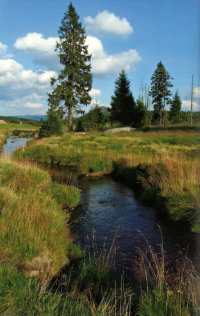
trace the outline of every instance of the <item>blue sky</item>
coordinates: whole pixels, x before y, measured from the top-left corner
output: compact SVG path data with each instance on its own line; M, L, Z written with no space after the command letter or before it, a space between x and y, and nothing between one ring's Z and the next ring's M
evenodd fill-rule
M142 93L142 86L150 86L152 75L156 68L159 61L163 63L170 76L174 78L171 90L173 94L178 90L182 103L182 110L190 110L190 99L192 75L194 76L194 107L199 111L200 99L200 43L199 39L200 31L200 0L194 0L101 0L75 0L71 2L75 8L86 31L88 48L92 56L93 86L91 92L93 102L97 101L101 105L109 106L111 98L114 92L115 82L121 70L125 69L131 85L131 90L136 100ZM65 12L67 11L70 1L64 0L0 0L0 115L8 115L45 114L48 107L46 93L51 91L50 80L61 68L57 54L54 50L58 35L58 30Z

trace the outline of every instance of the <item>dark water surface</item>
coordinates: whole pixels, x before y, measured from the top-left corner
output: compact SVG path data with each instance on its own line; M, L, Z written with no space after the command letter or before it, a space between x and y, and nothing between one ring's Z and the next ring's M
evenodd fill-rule
M160 245L163 239L164 249L166 253L166 257L174 266L177 256L177 250L182 249L187 249L188 256L193 260L197 255L197 248L196 243L197 239L197 235L193 233L186 233L183 229L171 226L168 222L161 221L158 217L155 208L143 205L136 197L133 189L122 183L116 181L110 176L100 178L77 176L76 169L72 168L50 166L46 166L52 176L53 181L57 181L66 184L74 184L82 190L82 196L79 205L70 212L71 217L69 222L71 229L76 241L84 248L88 244L94 243L93 236L95 236L96 244L99 254L105 241L106 243L106 248L110 249L114 239L117 248L116 261L116 267L124 268L131 271L133 265L132 261L137 254L138 247L143 250L147 248L147 242L151 245L156 252L160 252ZM23 138L21 139L11 137L3 148L3 152L9 149L11 154L20 146L25 146L28 139ZM11 143L14 139L15 143Z
M178 228L170 227L169 223L164 223L158 218L155 208L142 205L141 201L136 198L133 189L120 182L116 181L110 176L100 178L79 176L77 178L75 169L57 168L49 169L53 176L53 180L63 183L72 183L78 186L82 191L82 196L79 205L71 211L70 225L72 224L71 230L77 242L79 242L83 248L87 245L89 240L90 246L93 242L93 234L95 237L98 250L100 252L106 240L106 247L109 251L114 239L117 247L116 266L127 269L130 271L133 265L133 260L137 255L138 248L145 250L149 243L157 253L161 250L160 245L163 239L164 249L166 253L166 257L173 267L177 258L178 249L187 249L188 256L193 260L196 256L196 234L190 233L186 233L184 229Z

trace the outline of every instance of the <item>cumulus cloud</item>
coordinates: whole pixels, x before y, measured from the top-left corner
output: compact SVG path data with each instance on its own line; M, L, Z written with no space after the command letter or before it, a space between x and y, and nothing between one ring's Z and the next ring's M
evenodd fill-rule
M4 44L3 45L0 41L0 57L4 59L5 58L10 58L14 56L11 54L7 54L7 52L8 46Z
M109 12L105 10L97 15L94 19L90 16L86 17L84 20L87 25L86 29L88 30L86 31L90 31L98 33L111 33L114 35L120 35L124 37L131 34L133 31L133 29L128 21L124 18L120 19L120 17L115 16L114 13L109 13Z
M96 89L94 89L92 88L90 92L89 91L89 95L93 98L96 98L100 96L101 95L101 91Z
M16 41L14 45L15 49L24 53L34 52L35 56L33 60L36 64L44 65L48 67L48 69L59 70L60 68L60 64L58 54L59 53L55 51L56 44L59 40L59 38L57 37L50 37L46 39L44 38L42 34L34 32L35 33L28 33L25 37L19 38Z
M23 103L23 99L19 99L17 100L12 101L8 101L4 104L8 107L22 108L35 109L42 108L43 106L43 104L41 103L35 103L29 102Z
M118 53L120 54L109 55L104 51L103 46L100 40L97 38L93 36L87 36L86 41L86 45L88 45L88 50L91 55L92 53L92 73L97 77L101 77L109 75L118 75L121 70L123 69L126 71L133 71L136 63L140 61L141 59L138 52L136 50L132 49L126 52Z
M40 95L46 93L50 88L50 78L57 74L53 71L47 71L35 72L32 70L24 70L23 66L12 59L5 60L0 60L0 99L6 99L11 97L15 97L17 93L17 95L21 95L23 97L32 93L36 93Z
M1 105L9 107L16 108L38 109L43 107L46 102L47 97L46 93L51 91L50 78L57 74L53 71L40 71L24 70L23 66L12 59L8 59L6 60L0 60L0 95Z
M87 36L86 41L86 45L88 45L88 50L91 55L92 53L92 73L97 77L102 77L108 75L117 75L123 68L127 71L133 70L136 63L141 60L140 56L136 50L132 49L128 51L113 55L108 55L104 50L101 40L93 36ZM34 60L33 61L38 64L42 64L47 66L49 70L58 70L62 67L59 62L59 58L55 55L58 53L54 51L56 43L59 39L55 37L44 39L43 35L38 33L28 33L24 38L18 38L14 45L17 50L25 53L32 52L35 54ZM44 73L43 77L47 76ZM42 75L40 79L42 80Z
M194 97L199 98L200 98L200 87L195 87L194 90Z
M182 100L182 110L185 111L190 111L191 109L191 100ZM193 111L200 111L200 105L195 101L193 101Z
M43 112L45 112L44 105L43 103L36 102L38 101L42 102L46 100L46 98L45 96L37 95L36 93L32 93L32 94L24 96L25 97L19 98L16 95L15 99L13 99L6 101L0 101L0 109L1 107L5 109L5 105L8 108L12 108L12 112L13 112L14 109L13 108L19 109L27 109L32 112L31 113L34 111L34 113L38 113L38 109L43 109ZM20 112L22 112L23 110Z

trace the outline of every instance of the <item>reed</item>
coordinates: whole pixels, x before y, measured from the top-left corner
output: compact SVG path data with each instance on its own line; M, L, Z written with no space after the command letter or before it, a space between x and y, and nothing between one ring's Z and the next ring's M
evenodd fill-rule
M147 245L147 249L143 251L139 249L138 253L139 253L137 260L134 261L134 267L133 267L136 278L140 281L141 287L141 294L139 300L138 300L137 315L142 316L148 316L152 315L159 316L171 316L175 315L180 316L199 315L200 311L199 298L199 286L200 278L194 266L188 257L186 252L184 255L181 250L177 260L175 268L170 268L164 249L163 242L160 245L160 253L156 253L145 238Z

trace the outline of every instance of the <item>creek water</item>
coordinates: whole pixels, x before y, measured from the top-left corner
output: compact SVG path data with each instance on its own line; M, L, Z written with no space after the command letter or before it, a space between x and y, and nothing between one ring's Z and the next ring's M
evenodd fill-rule
M184 227L179 228L172 226L167 222L159 219L155 208L143 205L140 200L136 197L133 189L125 184L114 180L111 176L106 176L101 178L78 176L75 168L58 167L57 166L46 166L50 173L53 181L57 181L64 184L73 184L77 186L82 190L82 194L80 202L77 207L70 211L70 218L69 222L71 229L76 241L84 248L87 244L94 244L94 240L99 253L100 253L105 241L106 247L109 250L114 240L117 248L116 257L116 267L125 269L130 273L133 266L133 259L137 256L137 252L139 248L143 250L147 248L147 242L157 253L161 250L160 245L162 240L167 259L173 267L175 264L178 249L186 249L190 259L195 260L197 247L196 242L197 239L196 234L185 231ZM3 148L3 151L10 150L10 154L20 146L25 146L28 139L23 139L15 138L12 144L13 138L11 137Z
M25 147L28 140L32 139L30 138L20 138L16 136L10 136L7 140L7 144L3 146L3 150L2 148L3 153L8 153L11 157L12 155L16 149L23 147Z
M193 261L197 261L196 246L196 236L194 233L186 232L184 227L171 226L169 223L159 219L155 208L143 205L136 196L133 189L125 184L114 180L111 176L106 176L101 178L78 176L75 168L68 168L49 166L49 170L52 176L53 181L57 181L66 184L73 184L77 186L82 190L82 194L80 202L78 206L71 210L69 223L76 242L80 243L83 249L87 244L92 245L95 238L95 245L99 253L102 251L104 243L108 252L114 241L117 248L115 263L117 269L124 269L129 276L133 267L133 260L138 256L138 249L145 251L149 245L154 249L156 253L160 253L161 249L160 245L163 241L165 256L169 266L175 266L179 249L183 253L187 252L188 257Z

